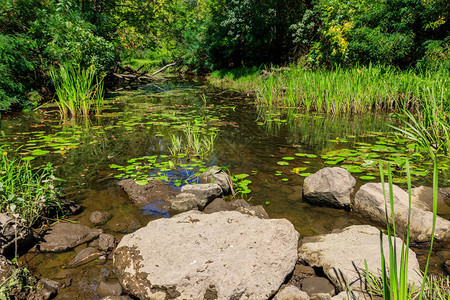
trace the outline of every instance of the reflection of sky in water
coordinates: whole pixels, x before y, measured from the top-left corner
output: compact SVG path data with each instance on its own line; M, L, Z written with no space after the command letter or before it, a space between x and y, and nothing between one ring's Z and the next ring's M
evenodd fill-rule
M149 172L149 177L159 177L162 173L170 179L168 180L162 180L162 182L168 183L174 190L179 191L181 190L181 187L187 184L193 184L200 183L198 176L194 176L199 172L199 168L188 169L184 168L178 168L176 169L172 169L168 171L163 172L159 171L153 171ZM214 158L209 162L205 168L208 168L212 166L216 165L217 161L216 157L212 157ZM172 180L181 180L181 186L175 186L175 182Z
M160 215L166 218L170 218L168 211L160 207L161 206L162 206L166 203L163 201L158 201L156 202L147 204L142 207L142 210L145 215Z

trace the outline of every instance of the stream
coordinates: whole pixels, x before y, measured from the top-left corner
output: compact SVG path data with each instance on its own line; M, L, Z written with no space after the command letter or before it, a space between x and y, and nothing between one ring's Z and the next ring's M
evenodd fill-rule
M202 78L179 79L173 78L162 83L142 85L138 89L115 92L108 95L101 115L87 119L73 120L62 120L56 105L46 105L33 112L2 114L0 144L6 149L13 149L36 166L49 162L55 165L65 198L82 204L82 213L69 217L70 221L93 227L88 219L93 211L109 212L113 217L105 224L97 227L121 240L122 236L146 225L149 221L170 216L172 212L153 207L139 207L130 202L127 195L117 184L120 178L134 178L139 181L151 177L170 182L174 189L178 189L204 168L215 165L226 168L231 173L248 181L241 187L242 195L251 205L262 205L271 218L286 218L293 224L302 237L318 235L356 224L365 224L365 220L352 211L314 206L302 200L302 185L305 177L327 166L344 166L357 179L356 190L364 183L379 181L378 160L389 160L395 167L394 181L404 188L406 178L402 169L406 158L410 159L413 186L431 185L432 178L430 161L415 152L401 136L394 136L391 129L386 123L394 124L395 120L390 115L369 113L355 116L330 116L314 114L304 114L294 109L257 108L254 97L231 91L219 90L207 85ZM74 268L67 267L69 261L88 245L84 244L64 253L50 253L30 252L20 257L20 261L36 276L56 280L65 284L55 299L101 299L94 291L102 279L114 279L111 259L105 263L96 261ZM187 127L193 129L198 139L212 141L195 159L189 158ZM432 272L442 274L444 261L450 259L450 250L438 249L432 254ZM449 159L443 157L440 163L440 186L450 186ZM414 248L422 267L426 258L426 249ZM173 142L180 141L181 147L178 152ZM145 161L151 164L147 169L142 167ZM448 219L450 215L441 215Z

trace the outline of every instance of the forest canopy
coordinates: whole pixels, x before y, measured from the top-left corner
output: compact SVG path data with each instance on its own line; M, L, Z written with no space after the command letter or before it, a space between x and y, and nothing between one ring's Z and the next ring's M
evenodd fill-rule
M450 69L450 2L445 0L319 0L313 1L273 0L263 1L249 0L20 0L3 0L0 4L0 79L0 110L7 110L36 104L53 94L49 71L62 64L71 64L83 67L94 66L97 72L110 73L117 64L127 58L140 58L161 65L175 61L195 72L208 72L216 69L273 64L300 63L309 68L325 68L339 65L345 67L373 64L388 65L400 68L415 68L418 72L439 67Z

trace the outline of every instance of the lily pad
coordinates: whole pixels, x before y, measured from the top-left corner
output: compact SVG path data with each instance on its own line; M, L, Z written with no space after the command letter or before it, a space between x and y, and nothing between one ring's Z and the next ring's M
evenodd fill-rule
M366 175L364 176L363 176L358 177L362 180L375 180L376 178L377 177Z
M290 164L289 163L285 161L278 161L277 164L282 166L286 166Z
M289 160L287 161L292 160L296 159L293 157L292 157L284 157L281 159L285 160Z

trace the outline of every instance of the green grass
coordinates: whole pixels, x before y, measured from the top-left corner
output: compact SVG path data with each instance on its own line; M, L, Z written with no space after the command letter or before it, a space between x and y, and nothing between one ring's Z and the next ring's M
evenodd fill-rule
M52 70L50 73L51 78L56 90L57 102L61 112L64 117L73 116L71 117L81 116L79 115L86 116L91 113L91 108L94 107L96 114L99 114L104 101L103 94L103 79L98 76L93 66L85 69L68 64L64 65L61 65L58 71Z
M414 110L429 96L430 90L434 91L436 97L440 102L450 97L450 72L443 70L437 72L418 75L411 71L401 71L388 67L375 67L371 66L365 67L344 69L338 67L332 70L310 70L294 66L285 71L270 73L258 88L258 103L265 106L299 107L307 111L312 111L330 113L361 113L374 110L397 110L401 109Z
M319 69L307 69L301 66L292 65L286 68L267 67L268 72L262 72L263 68L245 68L215 71L209 76L209 80L212 85L222 88L233 88L241 91L250 90L257 90L257 104L267 107L299 108L305 111L329 113L354 113L359 114L369 111L399 111L403 109L416 112L431 94L437 102L447 102L447 112L449 108L448 100L450 96L450 70L443 68L418 74L413 70L401 71L392 67L374 66L347 68L337 67L331 70Z
M54 169L50 163L37 169L33 169L29 161L21 159L14 153L8 153L1 150L0 157L0 170L2 170L0 174L0 212L10 215L17 214L26 221L26 225L31 226L35 224L45 215L46 211L49 206L59 206L59 201L58 192L55 184L57 179L54 176Z
M254 90L258 88L262 82L261 73L261 69L256 67L246 68L227 69L217 70L211 73L208 78L209 83L213 86L220 88L232 88L241 91L245 91Z
M0 300L15 299L19 299L26 296L29 292L36 285L37 281L35 277L31 275L31 273L27 269L23 269L16 267L12 267L14 268L12 274L2 282L0 284Z

